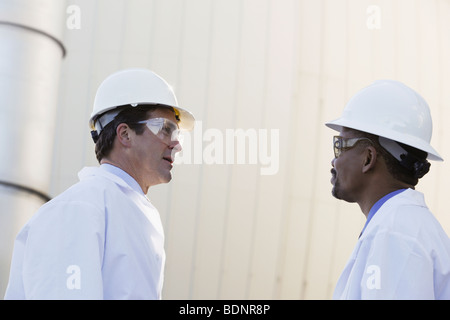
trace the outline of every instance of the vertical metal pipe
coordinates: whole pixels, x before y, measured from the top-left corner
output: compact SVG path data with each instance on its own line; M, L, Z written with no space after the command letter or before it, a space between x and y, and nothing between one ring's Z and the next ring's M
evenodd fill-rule
M65 50L61 41L64 25L66 2L59 0L1 0L0 5L0 147L1 151L0 159L0 298L4 295L8 279L10 262L15 236L25 222L48 198L51 168L60 69Z

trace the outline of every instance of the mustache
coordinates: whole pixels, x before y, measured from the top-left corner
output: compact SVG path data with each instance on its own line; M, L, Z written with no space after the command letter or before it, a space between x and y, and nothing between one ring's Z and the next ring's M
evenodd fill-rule
M330 171L333 176L336 176L336 171L333 167Z

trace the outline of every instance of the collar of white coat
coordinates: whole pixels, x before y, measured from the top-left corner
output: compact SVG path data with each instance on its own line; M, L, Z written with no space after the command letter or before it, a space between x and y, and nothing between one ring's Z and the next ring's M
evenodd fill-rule
M392 206L398 206L409 205L422 207L428 210L423 193L412 189L406 189L406 190L396 195L389 199L378 209L377 214L374 215L371 221L367 226L366 229L359 239L359 240L363 240L366 236L370 234L370 230L374 228L384 217L384 213L389 210L390 210Z
M122 169L109 164L101 164L100 167L86 167L81 170L78 174L79 179L81 180L90 176L94 176L99 175L103 176L113 181L117 184L123 187L133 190L147 198L137 181Z

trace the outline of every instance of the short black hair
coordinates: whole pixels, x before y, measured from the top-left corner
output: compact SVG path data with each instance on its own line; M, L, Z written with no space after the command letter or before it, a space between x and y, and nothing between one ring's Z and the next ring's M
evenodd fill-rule
M95 146L95 153L99 164L103 158L108 156L111 152L116 134L117 127L122 123L127 124L137 135L141 135L145 129L145 124L139 124L138 122L148 119L148 112L155 110L158 106L145 106L133 107L129 105L118 107L121 109L118 115L109 123L104 127L97 139Z

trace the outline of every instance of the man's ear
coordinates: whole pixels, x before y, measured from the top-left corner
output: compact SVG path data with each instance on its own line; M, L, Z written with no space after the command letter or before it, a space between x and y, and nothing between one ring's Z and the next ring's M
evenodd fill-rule
M124 146L130 146L130 128L126 123L123 123L119 124L116 130L116 133L118 140L119 143Z
M376 149L372 146L368 146L365 151L364 154L365 157L362 169L362 173L366 173L373 169L375 167L377 159L377 153Z

